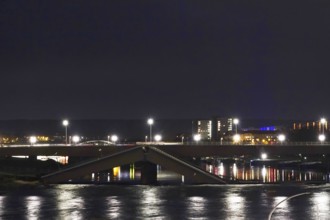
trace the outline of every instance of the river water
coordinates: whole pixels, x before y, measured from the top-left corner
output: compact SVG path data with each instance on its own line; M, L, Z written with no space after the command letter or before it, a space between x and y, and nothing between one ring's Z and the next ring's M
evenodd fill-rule
M282 201L296 194L307 193L281 203L272 214L271 219L330 219L330 185L276 184L226 185L202 185L190 186L186 185L166 186L118 185L86 185L65 184L45 187L21 188L6 190L0 190L0 219L7 219L134 219L261 219L267 219L273 208Z

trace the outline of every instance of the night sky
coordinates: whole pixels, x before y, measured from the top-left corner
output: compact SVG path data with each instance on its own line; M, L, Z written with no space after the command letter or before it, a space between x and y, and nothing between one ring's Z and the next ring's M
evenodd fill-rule
M241 118L302 119L317 119L321 116L330 117L329 81L330 77L330 4L329 0L303 1L277 1L163 0L127 0L31 1L1 0L0 5L0 101L0 119L60 119L65 117L73 119L139 119L151 116L158 118L206 118L214 116L236 116Z

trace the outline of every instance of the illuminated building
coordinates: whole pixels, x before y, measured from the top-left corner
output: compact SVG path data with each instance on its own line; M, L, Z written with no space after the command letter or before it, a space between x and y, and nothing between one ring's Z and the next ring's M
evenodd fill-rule
M240 134L241 136L241 141L246 144L273 144L278 143L278 131L264 130L248 130L250 131L245 131Z
M214 130L213 138L214 140L218 140L222 137L226 136L228 133L233 131L233 118L215 118L214 121L215 121L214 126L215 126L213 130Z
M222 117L220 118L204 119L193 121L193 133L196 133L201 135L201 139L204 140L220 141L220 138L225 137L229 133L233 131L233 118L228 118Z
M316 130L320 132L322 132L323 127L323 123L322 125L321 120L317 121L313 121L297 122L293 123L293 127L292 125L293 130L304 130L302 129L311 130ZM324 130L327 131L329 130L328 126L327 121L325 121L324 126Z
M211 140L212 136L212 120L196 120L198 121L193 121L193 124L195 124L195 129L193 129L193 133L196 133L200 135L202 141L203 140Z

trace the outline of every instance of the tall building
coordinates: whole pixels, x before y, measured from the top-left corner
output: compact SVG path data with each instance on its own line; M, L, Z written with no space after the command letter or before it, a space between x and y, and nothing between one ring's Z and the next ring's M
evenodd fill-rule
M193 132L201 135L201 139L204 140L214 141L218 141L223 137L227 135L233 131L234 127L233 122L233 118L217 117L216 118L208 119L202 119L193 121L193 128L194 126Z
M227 118L221 117L223 118L215 118L214 121L215 126L214 129L213 140L218 140L226 135L228 135L228 133L233 131L233 118Z
M196 127L195 131L196 133L201 135L201 139L204 140L211 140L212 138L212 120L199 120L195 121L195 127Z

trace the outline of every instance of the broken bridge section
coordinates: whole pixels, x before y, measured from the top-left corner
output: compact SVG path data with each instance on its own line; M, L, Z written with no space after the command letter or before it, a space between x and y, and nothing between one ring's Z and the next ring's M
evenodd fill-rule
M87 174L106 170L118 166L129 164L141 161L147 162L145 168L141 170L141 184L155 184L157 180L156 163L168 169L184 176L184 182L188 184L222 184L227 183L219 177L209 173L193 165L163 151L153 146L143 146L126 150L107 156L87 162L71 167L43 176L42 179L46 184L66 182L72 179L78 178Z

